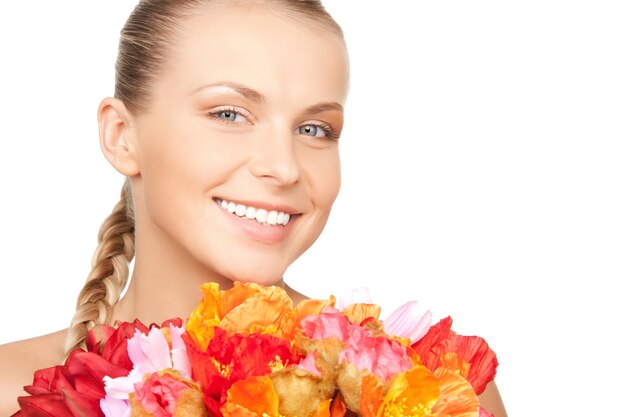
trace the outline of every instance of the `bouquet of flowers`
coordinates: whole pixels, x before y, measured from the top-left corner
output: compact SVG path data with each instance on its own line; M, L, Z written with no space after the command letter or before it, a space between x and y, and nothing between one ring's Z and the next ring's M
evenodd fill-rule
M432 326L430 312L420 309L415 302L406 303L383 321L379 320L380 306L367 302L340 305L333 296L325 300L305 300L294 306L284 289L237 282L228 291L221 291L216 283L202 285L203 299L185 322L178 318L147 327L139 321L119 323L116 327L100 326L89 332L86 350L78 349L71 353L63 365L36 371L32 385L25 387L30 396L19 397L20 410L13 417L141 416L168 417L205 416L244 417L437 416L489 416L478 404L478 397L495 375L497 364L496 356L481 337L461 336L452 331L449 317Z

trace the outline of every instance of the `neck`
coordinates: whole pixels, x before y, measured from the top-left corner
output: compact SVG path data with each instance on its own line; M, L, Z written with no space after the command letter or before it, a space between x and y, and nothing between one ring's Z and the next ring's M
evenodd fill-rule
M232 287L232 281L213 272L193 258L185 256L185 252L167 240L154 238L144 239L139 238L147 235L140 232L136 234L135 249L135 262L129 286L122 300L115 306L113 314L113 324L117 321L131 321L138 319L147 325L151 323L160 324L164 321L176 317L184 319L196 308L202 297L200 286L206 282L215 282L220 285L220 289L225 290ZM282 286L295 303L307 298L301 294L285 285L282 278L273 285Z

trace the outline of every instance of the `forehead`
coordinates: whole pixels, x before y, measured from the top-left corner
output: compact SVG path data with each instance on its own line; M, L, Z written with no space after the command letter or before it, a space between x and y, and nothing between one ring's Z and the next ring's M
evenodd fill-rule
M277 99L298 99L303 96L326 101L331 100L343 103L347 94L349 74L347 53L342 39L330 30L298 18L288 17L266 8L221 7L210 6L184 21L169 54L165 67L163 88L174 87L184 94L203 84L227 81L235 82L248 86Z

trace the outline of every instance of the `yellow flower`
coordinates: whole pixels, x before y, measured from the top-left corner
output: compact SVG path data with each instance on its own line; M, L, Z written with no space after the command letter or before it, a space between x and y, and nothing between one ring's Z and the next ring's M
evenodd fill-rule
M206 283L201 286L204 296L196 309L191 314L186 323L186 332L192 339L195 345L204 351L208 345L209 341L214 337L213 327L218 326L221 320L220 310L221 308L221 298L218 284L214 283Z
M357 324L361 324L364 320L372 318L374 319L378 319L381 311L381 307L377 305L373 304L358 303L356 304L352 304L345 308L341 313L347 316L351 323Z

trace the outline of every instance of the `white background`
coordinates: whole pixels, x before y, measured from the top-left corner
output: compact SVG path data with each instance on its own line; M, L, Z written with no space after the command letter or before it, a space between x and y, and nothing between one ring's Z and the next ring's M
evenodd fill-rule
M347 108L347 123L341 140L343 188L324 235L287 273L287 281L311 296L322 297L337 289L366 285L386 311L412 297L431 308L436 318L451 314L458 333L483 335L500 356L498 384L510 416L552 416L619 415L624 387L623 292L616 288L626 275L626 9L620 1L376 1L327 0L326 5L345 30L352 61L352 89ZM95 111L101 98L113 93L113 70L119 31L135 1L22 1L0 6L0 191L0 280L1 343L65 328L73 313L75 298L89 270L99 225L117 200L122 179L100 155Z

